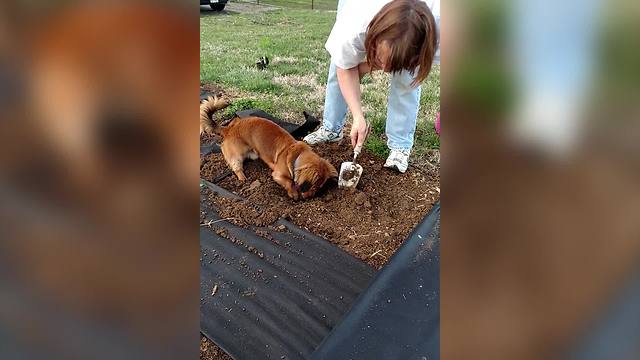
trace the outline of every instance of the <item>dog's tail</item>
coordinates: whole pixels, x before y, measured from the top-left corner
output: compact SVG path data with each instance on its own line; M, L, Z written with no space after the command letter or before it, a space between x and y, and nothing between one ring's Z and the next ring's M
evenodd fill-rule
M216 96L208 96L200 105L200 134L206 133L211 134L216 132L220 129L220 124L215 122L213 118L213 114L218 111L228 106L229 102L223 99Z

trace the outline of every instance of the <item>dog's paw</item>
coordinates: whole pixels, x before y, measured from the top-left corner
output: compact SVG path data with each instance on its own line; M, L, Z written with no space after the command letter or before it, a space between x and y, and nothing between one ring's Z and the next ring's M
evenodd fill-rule
M300 199L301 197L299 192L295 191L289 191L288 194L289 197L296 201Z
M238 180L238 181L242 183L246 181L247 179L243 171L234 171L235 174Z

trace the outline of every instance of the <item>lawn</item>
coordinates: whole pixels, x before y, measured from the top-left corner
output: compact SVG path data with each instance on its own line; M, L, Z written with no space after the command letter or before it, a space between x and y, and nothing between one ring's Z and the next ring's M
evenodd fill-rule
M254 3L265 4L277 6L285 8L300 9L311 9L312 4L312 0L241 0L237 2ZM336 10L337 6L338 0L313 0L313 9L324 10Z
M324 44L335 19L335 11L293 9L287 8L275 11L247 14L232 13L201 16L201 83L216 83L233 96L234 103L226 112L254 107L258 107L278 117L291 122L303 121L302 110L321 116L322 112L329 59ZM366 118L371 121L373 130L367 141L366 148L381 156L387 156L384 134L384 124L386 116L386 101L390 76L382 73L376 73L373 77L367 76L363 82L363 104ZM440 88L439 66L434 66L431 74L422 86L421 104L414 148L414 157L423 155L426 150L439 148L439 141L433 129L433 122L439 107ZM258 58L265 55L272 61L266 70L258 70L255 65ZM311 2L303 0L271 0L266 3L291 3L306 4ZM335 3L333 1L318 1L319 4Z

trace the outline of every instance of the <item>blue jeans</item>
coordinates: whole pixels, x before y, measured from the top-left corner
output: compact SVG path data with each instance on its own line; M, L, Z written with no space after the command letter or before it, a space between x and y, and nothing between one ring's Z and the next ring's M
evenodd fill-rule
M417 118L420 102L421 86L414 87L410 86L414 78L412 72L404 71L393 76L389 90L386 126L387 144L390 149L405 150L411 150L413 144ZM335 64L331 63L329 70L326 92L323 119L323 126L328 130L335 132L341 131L345 123L345 118L348 108L340 90L337 77Z

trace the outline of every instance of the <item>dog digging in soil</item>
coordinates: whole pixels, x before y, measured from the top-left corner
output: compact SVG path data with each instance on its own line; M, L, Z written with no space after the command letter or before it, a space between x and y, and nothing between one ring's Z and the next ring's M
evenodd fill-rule
M270 120L258 117L238 118L233 119L227 126L221 126L213 120L213 114L227 105L226 101L216 97L209 97L200 104L200 115L201 129L217 133L222 136L221 147L224 159L240 181L246 180L243 168L243 161L248 158L254 160L259 158L266 163L271 170L273 179L287 191L288 196L295 200L312 198L325 184L330 179L337 179L338 173L334 166L318 155L304 142L295 140L290 134Z

